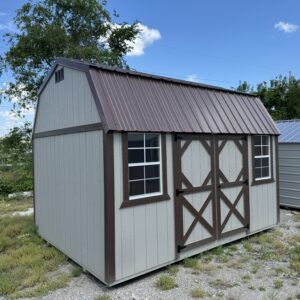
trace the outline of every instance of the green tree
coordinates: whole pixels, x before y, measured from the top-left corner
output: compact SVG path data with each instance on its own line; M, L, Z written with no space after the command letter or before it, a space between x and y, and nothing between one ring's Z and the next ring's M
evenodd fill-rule
M31 136L32 130L29 123L25 123L22 127L16 127L10 130L10 132L4 137L0 138L0 195L5 195L12 192L17 192L31 190L33 186L32 171L32 151Z
M239 84L237 88L238 91L249 92L255 94L260 98L271 115L275 120L286 119L300 119L300 81L293 76L284 76L280 75L274 79L273 78L269 83L265 81L257 85L256 89L252 87L245 81Z
M117 25L112 23L112 18L106 7L106 1L94 0L30 0L17 10L14 20L16 31L5 35L9 48L0 59L0 69L9 69L12 73L14 80L2 94L1 99L19 99L14 107L16 111L34 104L37 98L37 91L48 71L56 58L63 57L88 60L89 61L121 67L127 67L124 57L132 48L130 41L133 41L138 33L137 23L130 24L122 23Z

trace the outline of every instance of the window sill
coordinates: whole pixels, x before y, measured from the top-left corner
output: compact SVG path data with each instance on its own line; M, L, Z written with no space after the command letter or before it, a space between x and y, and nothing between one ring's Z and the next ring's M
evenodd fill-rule
M252 186L254 186L264 184L273 183L275 182L274 178L268 178L270 179L255 180L252 182Z
M170 196L167 194L163 195L160 195L148 197L146 197L130 200L124 200L120 207L120 208L124 208L129 207L141 205L163 201L170 200Z

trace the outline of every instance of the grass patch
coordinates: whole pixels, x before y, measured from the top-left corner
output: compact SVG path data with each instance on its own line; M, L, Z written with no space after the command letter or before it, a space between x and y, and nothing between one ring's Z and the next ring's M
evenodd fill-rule
M273 283L274 283L274 287L277 289L281 289L279 288L283 287L283 281L278 279L275 279Z
M0 198L0 215L2 215L12 213L18 211L25 211L33 207L33 198L31 197L27 197L29 198L15 198L11 199L5 198Z
M238 249L238 247L234 244L227 247L227 248L229 252L236 252Z
M168 274L172 276L176 276L179 271L179 266L177 265L171 265L173 266L169 266L167 269Z
M198 259L194 258L186 258L185 260L184 258L183 264L185 268L191 268L195 270L199 270L199 263Z
M200 289L196 289L198 288L191 290L190 294L192 298L202 298L206 297L206 292Z
M100 295L102 296L98 296L94 299L97 300L111 300L111 297L107 295Z
M300 274L300 246L295 246L297 247L292 248L290 254L290 268L295 271L299 274Z
M209 282L210 286L220 289L226 289L234 287L240 285L234 282L228 282L221 279L217 279Z
M67 260L65 256L54 248L46 246L45 242L37 235L36 228L33 222L33 216L22 216L8 217L9 216L0 218L0 296L10 296L11 298L20 297L26 297L41 296L46 294L50 291L65 286L70 278L69 274L58 274L56 278L50 278L47 273L57 270L58 266L67 262Z
M165 290L170 290L176 287L177 287L177 285L175 281L174 277L167 275L162 275L157 279L156 284L157 288L164 291Z
M220 246L220 247L215 248L210 251L212 253L210 254L217 255L222 255L224 252L224 248Z
M257 263L254 263L251 267L251 273L256 274L258 271L260 267L261 266Z
M258 290L264 292L262 291L266 291L266 288L264 286L260 286L258 289Z
M73 266L71 272L72 276L75 277L79 277L82 273L82 268L79 266Z
M242 277L242 281L245 283L247 283L247 282L251 281L251 276L249 275L245 275Z
M244 249L248 252L252 252L253 250L253 246L251 242L247 241L246 240L243 244Z
M300 222L300 213L297 213L293 214L293 221L298 222Z

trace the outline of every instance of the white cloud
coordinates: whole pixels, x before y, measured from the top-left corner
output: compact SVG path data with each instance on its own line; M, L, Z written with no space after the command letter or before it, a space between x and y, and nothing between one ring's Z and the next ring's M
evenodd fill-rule
M4 12L0 12L0 17L5 16L8 14Z
M15 30L16 32L16 27L14 25L12 21L10 21L6 23L0 23L0 30L5 30L14 32Z
M284 32L287 33L292 33L298 31L299 27L299 25L293 24L287 22L283 22L281 21L277 23L274 26L274 28Z
M137 26L140 31L138 35L134 41L133 42L129 42L129 45L133 47L131 51L126 55L130 56L140 56L144 54L144 52L145 48L161 38L161 34L160 34L159 30L147 27L147 26L140 23L138 23Z
M200 80L197 74L191 74L187 76L186 79L188 81L195 82L199 82Z
M130 56L140 56L144 54L145 48L149 46L161 38L161 34L160 34L159 30L147 27L147 26L140 23L138 23L137 26L139 30L139 32L135 40L130 42L128 42L128 45L132 47L132 50L126 55ZM100 37L99 40L100 43L104 44L105 47L108 47L107 38L108 40L109 33L108 36L104 37ZM118 28L122 25L116 24L110 24L110 25L112 29L117 28Z

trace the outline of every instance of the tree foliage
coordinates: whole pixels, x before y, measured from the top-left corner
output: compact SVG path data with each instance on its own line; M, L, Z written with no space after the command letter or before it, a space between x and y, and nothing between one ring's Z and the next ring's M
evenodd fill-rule
M131 49L130 42L134 40L138 32L136 23L130 24L124 23L116 25L112 23L111 15L106 8L106 2L97 0L28 0L16 13L14 20L16 31L5 35L9 48L0 60L0 67L11 70L15 82L10 83L1 98L12 99L18 99L15 109L25 108L35 103L37 96L37 91L49 69L57 57L63 57L87 60L93 62L121 67L127 67L124 57Z
M33 181L32 176L32 153L31 134L32 130L29 123L25 123L22 127L16 127L10 130L10 132L4 137L0 138L0 195L5 195L12 192L16 192L32 190Z
M271 115L275 120L290 119L300 119L300 81L293 76L284 76L280 75L274 79L270 80L270 82L263 82L258 84L256 88L252 87L246 82L241 82L237 88L238 91L257 94L256 95L260 98Z

